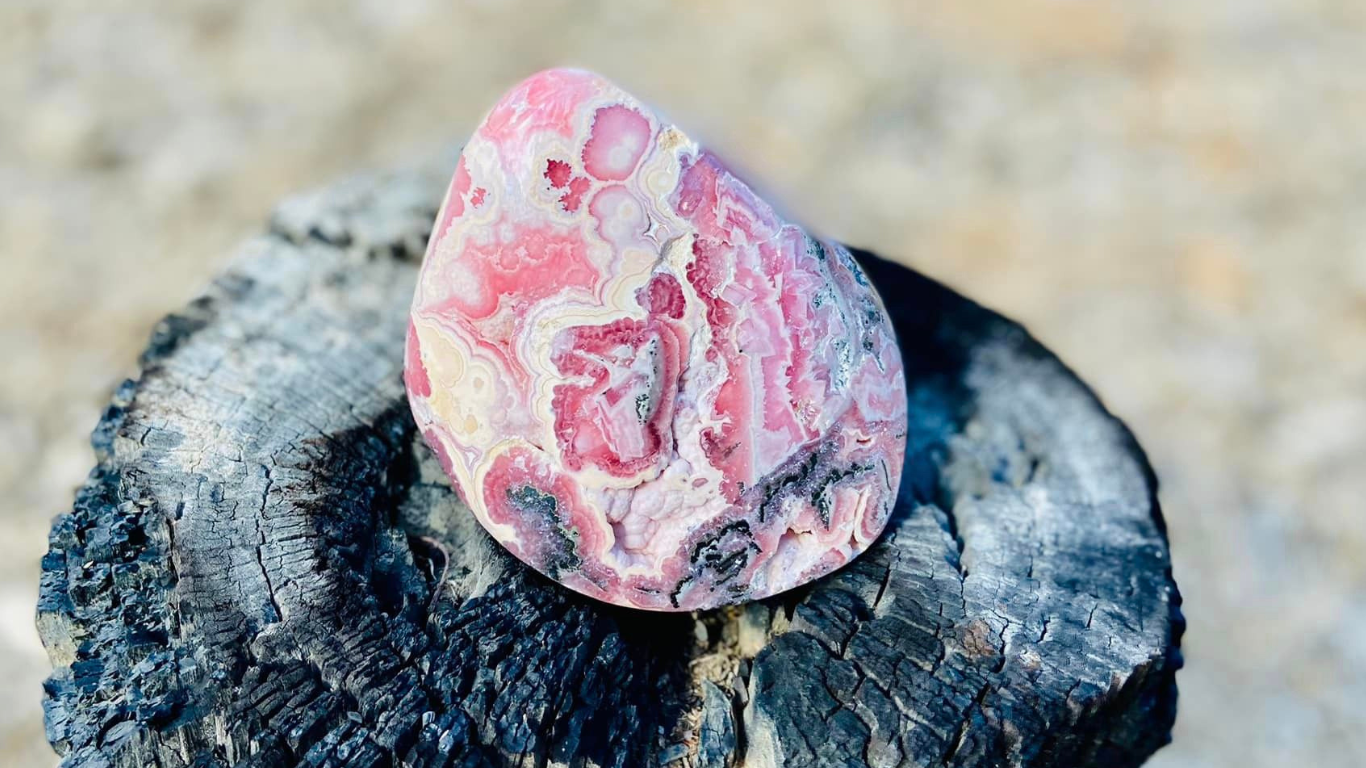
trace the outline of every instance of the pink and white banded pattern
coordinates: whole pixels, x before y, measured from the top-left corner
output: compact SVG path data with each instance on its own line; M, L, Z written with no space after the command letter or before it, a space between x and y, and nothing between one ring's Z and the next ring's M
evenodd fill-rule
M495 106L463 150L432 236L413 302L405 378L416 422L480 523L515 556L573 590L614 604L656 610L693 610L768 596L803 584L846 564L879 536L895 501L905 447L907 404L900 351L881 301L845 248L815 239L781 217L712 155L612 83L583 71L549 70L520 83Z

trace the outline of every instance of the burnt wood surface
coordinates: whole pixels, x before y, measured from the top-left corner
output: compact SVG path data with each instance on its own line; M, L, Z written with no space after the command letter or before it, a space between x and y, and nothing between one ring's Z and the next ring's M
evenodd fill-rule
M37 623L55 668L44 697L48 738L69 766L890 766L1130 766L1167 742L1175 714L1181 616L1153 474L1135 440L1075 375L1016 324L915 273L862 251L857 254L886 301L903 348L910 393L909 447L899 503L882 540L851 566L804 589L743 607L689 615L645 613L607 606L569 592L516 562L489 540L456 498L412 425L400 377L406 316L416 270L444 180L442 172L416 171L358 178L281 205L267 234L249 243L205 295L155 328L136 379L121 385L92 436L97 464L70 511L55 521L43 570Z

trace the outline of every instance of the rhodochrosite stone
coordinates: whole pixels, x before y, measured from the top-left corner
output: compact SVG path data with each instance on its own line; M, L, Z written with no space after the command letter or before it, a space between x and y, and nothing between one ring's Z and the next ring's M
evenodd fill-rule
M481 524L515 556L573 590L619 605L662 610L700 609L779 593L839 568L869 546L884 526L895 500L904 453L907 403L900 355L886 311L849 252L786 221L710 154L631 96L591 72L552 70L534 76L503 96L466 145L436 223L413 302L405 378L417 424Z

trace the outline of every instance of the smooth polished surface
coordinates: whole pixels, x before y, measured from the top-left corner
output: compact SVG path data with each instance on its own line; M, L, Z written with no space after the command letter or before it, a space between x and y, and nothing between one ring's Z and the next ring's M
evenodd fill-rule
M534 75L502 97L465 147L433 232L414 300L405 377L417 424L482 524L517 557L572 589L615 604L659 610L699 609L771 595L811 581L847 563L877 538L895 501L905 446L906 396L900 353L881 301L846 248L814 238L779 215L712 155L627 93L593 73L560 69Z

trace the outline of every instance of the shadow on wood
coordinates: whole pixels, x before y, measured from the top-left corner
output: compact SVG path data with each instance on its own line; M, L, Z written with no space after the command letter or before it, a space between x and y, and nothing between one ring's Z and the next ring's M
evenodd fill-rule
M857 252L886 301L904 350L911 404L908 459L895 516L877 545L847 568L801 590L751 605L694 615L650 614L600 604L569 592L517 563L491 541L456 498L411 424L400 377L408 301L442 180L415 173L360 179L282 205L269 234L253 242L207 295L158 325L137 379L121 386L92 437L98 463L70 512L56 519L43 569L38 623L56 670L46 685L47 735L68 766L506 765L687 766L1125 766L1138 764L1166 741L1174 719L1181 619L1152 472L1134 439L1078 379L1019 326L900 266Z

